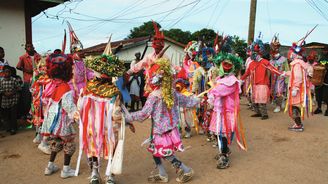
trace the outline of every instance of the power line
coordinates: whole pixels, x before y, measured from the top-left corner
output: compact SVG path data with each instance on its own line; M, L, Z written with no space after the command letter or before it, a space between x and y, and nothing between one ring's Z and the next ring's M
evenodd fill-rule
M215 12L217 8L220 3L220 0L217 0L217 3L213 10L213 11L206 26L208 28L209 25Z
M193 12L191 11L198 5L201 0L198 0L193 2L196 2L196 4L190 8L190 9L186 11L184 15L179 18L171 27L170 25L170 29L178 23L183 19L184 19L189 12Z
M173 13L175 9L176 10L182 3L184 3L185 0L183 0L175 7L177 8L171 9L173 10L168 13L163 17L159 20L159 24L160 23L167 17Z

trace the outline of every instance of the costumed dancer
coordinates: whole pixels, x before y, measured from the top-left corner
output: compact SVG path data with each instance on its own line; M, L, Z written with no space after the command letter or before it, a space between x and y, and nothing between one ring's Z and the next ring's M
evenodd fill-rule
M164 54L164 53L168 48L170 45L165 48L164 47L164 36L163 32L160 32L158 28L157 23L153 21L154 31L155 29L155 35L153 36L152 45L152 46L155 51L149 54L144 58L140 61L134 65L127 71L127 74L131 75L132 73L136 73L143 69L145 69L146 79L145 89L144 91L146 97L151 91L150 86L149 88L148 71L150 67L155 61L157 59L163 57L167 58Z
M249 103L249 105L248 103L249 108L253 110L254 108L254 106L252 100L252 90L250 81L250 77L247 77L245 80L243 87L244 94L246 96ZM247 71L247 68L248 70L250 64L253 60L251 58L251 49L249 46L247 49L247 53L246 53L248 57L247 58L245 62L245 71Z
M71 88L74 92L74 100L75 104L77 102L80 91L82 89L85 87L87 80L92 78L92 72L86 68L83 60L81 57L81 52L80 52L83 48L83 46L81 42L78 38L69 22L67 22L69 30L70 40L70 51L73 58L73 77L69 84Z
M194 41L189 41L184 50L185 54L186 53L183 63L183 67L184 69L187 73L189 79L190 87L189 85L190 90L190 92L193 84L193 79L194 71L200 66L196 60L195 62L195 59L199 51L200 42Z
M108 162L105 174L107 184L111 184L115 183L114 174L120 174L121 171L118 172L114 171L114 166L122 167L122 161L117 165L114 164L115 160L115 154L118 154L118 143L124 134L124 128L125 124L122 118L122 114L120 105L130 101L130 96L124 84L123 74L125 70L124 62L119 60L116 56L112 54L109 41L103 55L96 57L87 57L85 60L87 68L92 69L95 75L93 79L88 81L85 87L81 92L78 102L78 107L80 114L80 149L76 175L78 175L78 170L83 150L86 153L91 171L90 184L97 184L101 183L101 178L99 173L101 157L109 161Z
M283 100L286 98L287 86L287 80L285 77L276 75L277 74L273 74L271 77L271 90L272 90L271 94L276 105L276 106L273 112L277 113L281 111L282 105ZM281 73L289 71L289 65L286 57L282 56L279 52L280 44L278 37L278 35L274 35L274 36L270 44L271 52L271 58L270 63Z
M199 50L201 51L196 57L197 62L201 65L194 72L193 78L192 93L196 94L197 95L201 93L210 88L210 83L209 85L210 80L209 76L210 76L209 70L212 66L211 62L215 53L213 48L208 47L204 44L203 43L203 48ZM201 128L198 133L201 134L208 133L208 128L210 120L210 116L211 112L208 108L207 103L207 94L205 94L202 100L200 108L198 110L197 114Z
M172 163L172 166L177 169L178 176L175 181L182 183L189 181L192 177L194 172L193 172L192 168L188 167L177 158L174 153L176 151L183 151L184 149L180 137L178 128L179 118L179 110L178 106L191 108L196 106L199 102L198 98L188 97L175 92L172 88L173 82L173 76L170 61L164 58L160 58L150 67L149 74L150 86L153 90L150 94L142 110L137 112L131 113L125 112L126 122L143 121L151 117L151 128L150 137L146 142L150 143L148 149L153 155L154 160L159 171L159 174L155 174L148 177L148 182L168 182L168 176L162 163L162 158Z
M244 74L240 79L244 81L250 75L250 81L252 89L252 101L254 102L255 114L251 115L251 117L261 117L262 120L269 119L266 106L267 102L268 103L270 95L269 84L269 80L268 71L277 75L282 75L274 66L270 64L270 62L262 57L264 50L264 45L262 41L259 36L251 45L251 53L252 51L251 57L252 61Z
M35 126L36 130L36 135L34 139L33 138L33 143L38 144L39 144L38 149L47 154L48 154L52 153L46 140L43 140L41 134L40 136L40 132L44 119L44 112L46 112L46 103L48 102L43 99L43 95L46 85L50 83L51 79L48 77L47 72L46 64L45 60L41 59L42 60L38 63L41 65L37 68L39 68L37 72L35 72L35 80L31 87L32 99L32 104L31 108L32 118L31 123Z
M317 108L314 112L314 114L321 114L322 112L322 102L326 102L325 103L327 107L326 110L324 114L326 116L328 116L328 46L326 46L322 52L322 56L323 55L318 64L315 68L313 76L314 79L316 75L315 76L316 71L321 71L318 76L318 81L321 81L317 83L316 82L315 91L316 98L317 104Z
M184 138L189 138L191 137L191 133L192 127L197 126L198 121L195 121L194 114L194 108L189 108L179 107L180 111L180 128L184 134ZM190 84L188 80L187 74L184 68L182 68L177 75L175 83L176 87L176 91L187 97L193 96L193 92L192 94L189 90L188 92L188 88Z
M76 146L74 142L75 135L75 131L73 127L74 118L78 118L77 108L73 102L73 94L68 84L72 77L72 58L63 54L52 54L47 59L47 74L52 80L46 87L43 96L48 97L49 101L47 105L47 109L41 131L41 135L44 136L49 137L49 141L51 152L49 163L44 172L45 175L51 175L60 169L54 164L54 162L57 155L62 149L64 152L64 165L60 175L62 178L66 178L74 176L75 170L71 169L69 165L73 154L75 151Z
M239 99L240 85L238 80L235 75L239 73L242 65L242 59L232 54L228 53L220 52L214 60L219 68L220 72L219 76L216 78L216 82L214 86L209 90L208 95L209 99L209 103L214 106L214 110L211 121L209 129L213 134L217 136L219 152L218 156L216 157L218 160L217 169L225 169L229 167L230 163L229 156L231 152L228 146L232 141L235 134L238 145L244 150L247 149L245 140L244 131L239 114L240 110L239 103Z
M290 66L292 70L288 73L289 77L288 92L288 96L285 111L289 111L289 116L294 120L294 124L287 128L292 131L300 132L304 131L304 127L302 123L302 119L304 119L305 112L308 116L312 111L312 99L310 90L310 86L309 77L312 76L310 68L308 64L304 62L303 58L303 54L305 50L302 46L302 43L304 43L304 39L299 43L293 43L288 54L289 60L291 60Z

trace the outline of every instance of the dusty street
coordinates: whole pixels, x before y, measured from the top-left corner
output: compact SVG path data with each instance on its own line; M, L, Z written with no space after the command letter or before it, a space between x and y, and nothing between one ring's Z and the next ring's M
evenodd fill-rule
M190 183L251 184L257 183L268 184L281 184L285 183L310 184L308 183L323 184L328 183L328 117L321 115L312 116L304 121L305 132L301 133L291 132L287 130L290 120L287 114L280 113L276 114L272 114L272 105L268 106L270 119L264 121L257 118L251 118L252 111L248 110L244 102L241 106L241 114L246 130L247 142L250 149L246 152L241 151L235 142L232 144L231 167L226 170L220 170L216 169L216 161L214 157L217 151L211 144L206 142L204 136L194 136L189 140L184 139L184 143L185 147L190 147L183 153L176 154L181 160L194 169L195 175L193 179ZM32 142L34 134L34 130L24 130L13 136L5 132L1 132L0 144L0 183L7 184L19 184L42 183L52 184L63 183L69 184L78 183L88 183L89 171L87 164L86 159L82 159L80 173L78 177L70 178L64 180L60 178L60 171L51 176L43 176L44 169L47 164L49 157L40 152ZM136 123L136 133L134 134L127 129L127 136L125 147L123 174L116 178L119 184L136 184L147 183L146 178L154 168L154 166L151 155L143 148L139 145L148 137L150 127L149 120L142 124ZM165 164L170 179L169 183L176 183L174 170L167 162ZM63 158L63 154L59 154L56 163L62 169ZM71 167L75 168L78 153L74 154ZM105 165L108 162L103 161L102 173L104 173Z

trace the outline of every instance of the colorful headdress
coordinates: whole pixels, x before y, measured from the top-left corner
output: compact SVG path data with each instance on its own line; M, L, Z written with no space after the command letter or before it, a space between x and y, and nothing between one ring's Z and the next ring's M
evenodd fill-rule
M271 41L270 45L271 51L271 55L275 55L275 54L279 53L279 49L281 45L279 41L279 37L278 39L279 34L275 34Z
M100 56L95 57L91 57L91 56L86 58L85 63L86 67L87 67L101 74L103 74L109 77L118 77L123 76L123 74L125 70L124 62L119 60L117 56L113 55L111 51L110 41L111 37L104 51L104 53Z
M228 35L224 37L222 33L221 40L219 41L218 33L215 39L214 44L215 52L218 53L223 52L227 53L231 53L232 51L232 46L231 48L232 42L232 37Z
M62 54L51 54L46 60L47 69L47 73L50 78L59 78L68 82L71 79L72 75L72 66L73 62L72 58L68 55Z
M255 61L258 61L258 57L259 58L263 55L265 51L265 47L262 40L261 39L261 32L258 37L251 45L250 47L251 51L251 59Z
M155 29L155 35L153 36L152 47L155 48L163 48L164 46L164 36L163 32L160 32L156 22L153 21L154 31Z
M206 68L210 68L212 66L211 63L213 59L215 56L215 52L213 48L212 47L208 47L206 46L202 48L201 47L200 51L196 57L196 61L201 65Z
M314 26L311 30L306 33L306 35L297 42L295 42L293 43L291 48L290 49L289 58L293 58L293 54L295 54L301 56L302 56L302 55L305 50L303 46L304 46L305 42L305 40L312 32L318 25Z
M83 46L81 42L78 38L73 29L70 23L67 20L68 29L69 27L70 39L70 50L71 54L72 54L83 49Z
M227 75L232 73L236 73L241 70L243 61L242 58L239 57L233 54L229 53L220 52L215 58L213 61L218 67L219 65L219 70L220 76Z
M265 50L263 41L261 39L261 32L258 37L251 45L251 51L254 52L255 52L261 55L262 53L263 55L264 50Z
M173 92L172 88L173 80L173 76L171 68L170 61L164 58L160 58L155 61L155 62L151 67L149 71L150 86L153 88L156 87L160 87L162 92L162 96L165 103L169 109L173 107L174 103Z
M185 52L188 54L189 58L193 58L191 57L196 56L199 51L200 43L196 41L192 41L188 42L188 43L184 49L184 53Z
M177 78L175 82L177 83L181 83L182 84L186 86L184 87L188 87L190 85L187 73L185 69L183 67L179 72L176 77Z

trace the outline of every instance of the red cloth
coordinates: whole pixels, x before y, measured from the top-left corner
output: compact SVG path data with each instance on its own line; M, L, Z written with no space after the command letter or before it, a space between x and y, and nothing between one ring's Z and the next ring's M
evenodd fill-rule
M265 59L263 59L258 62L259 61L254 61L249 64L249 66L244 74L241 78L241 80L245 80L250 74L254 73L254 77L252 80L252 84L255 85L269 85L269 78L267 74L266 73L267 69L274 73L278 75L280 75L280 74L276 68L272 65L271 65L269 61Z
M71 90L70 86L66 83L60 83L56 88L56 89L52 95L51 97L54 101L58 102L64 94Z
M22 71L23 71L23 81L26 83L30 83L33 75L33 65L31 55L30 57L28 53L26 53L20 57L19 60L18 64L17 64L16 68ZM39 64L37 63L41 60L41 56L37 53L35 53L34 56L34 65Z

